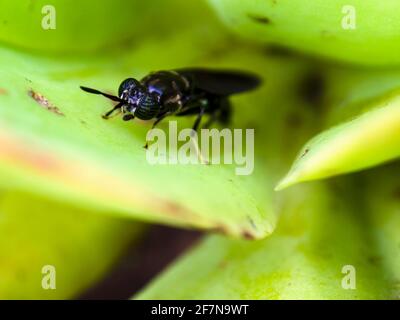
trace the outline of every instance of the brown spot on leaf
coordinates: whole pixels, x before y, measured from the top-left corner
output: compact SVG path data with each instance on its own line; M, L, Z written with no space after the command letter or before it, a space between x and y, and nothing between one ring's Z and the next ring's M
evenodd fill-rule
M255 238L255 236L253 234L246 230L245 229L242 233L243 238L245 238L247 240L254 240Z
M34 99L38 104L47 110L54 113L58 115L65 116L65 114L59 110L59 108L54 105L45 97L41 94L37 92L36 92L31 89L31 90L28 91L28 95Z
M254 22L265 25L271 24L271 22L269 18L264 16L257 15L251 14L246 15Z
M226 230L225 226L221 225L219 225L215 227L214 226L213 230L216 234L217 233L225 235L227 235L230 233Z
M218 225L212 229L213 232L218 233L224 235L232 235L231 229L230 231L227 227L227 226L221 224L219 225ZM251 231L247 230L241 230L240 234L243 238L248 240L252 240L256 239L256 237ZM250 224L254 224L254 226L252 225L253 228L256 229L256 227L254 223L249 221L250 223ZM251 220L252 219L248 217L249 220Z
M308 147L307 149L305 149L303 153L300 157L301 158L303 158L309 151Z
M0 95L7 95L8 93L8 91L6 89L2 88L0 88Z
M194 212L178 203L177 203L173 201L164 200L165 201L161 200L162 201L165 212L169 214L171 217L175 217L191 219L199 219L198 215Z

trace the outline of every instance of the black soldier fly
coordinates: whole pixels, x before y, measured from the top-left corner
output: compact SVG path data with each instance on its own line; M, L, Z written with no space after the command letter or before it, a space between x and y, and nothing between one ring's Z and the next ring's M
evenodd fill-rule
M181 116L188 115L197 115L193 128L196 132L204 114L211 116L203 127L207 129L213 122L218 121L222 124L227 124L230 118L231 108L229 101L229 96L256 88L261 80L255 75L239 71L225 70L214 70L198 68L189 68L167 71L160 71L151 73L139 81L133 78L126 79L119 85L118 96L111 95L98 90L81 86L81 89L89 93L102 95L119 103L113 108L104 114L103 118L107 119L115 112L122 113L124 122L136 118L144 120L154 119L153 128L163 119L171 115Z

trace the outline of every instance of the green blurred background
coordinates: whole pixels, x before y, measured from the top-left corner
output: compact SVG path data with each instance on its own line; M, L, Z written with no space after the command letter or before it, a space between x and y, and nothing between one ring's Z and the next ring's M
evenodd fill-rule
M349 31L341 28L342 8L348 1L158 0L82 0L76 3L68 0L3 0L0 6L0 299L128 298L149 285L137 298L168 298L300 299L304 298L339 299L399 298L398 191L394 178L399 171L396 165L339 179L276 193L273 188L284 175L300 150L300 164L315 170L302 180L317 179L363 169L397 158L400 149L397 126L385 128L370 111L390 104L400 83L399 63L400 5L398 1L353 0L358 12L357 29ZM235 177L231 166L191 167L151 167L144 159L142 146L148 125L142 122L122 123L119 118L105 123L99 115L111 106L110 101L83 94L78 87L84 85L113 93L125 77L141 77L152 71L189 66L237 68L256 72L265 81L258 91L233 98L234 112L232 127L256 129L256 171L251 177ZM316 163L302 159L301 146L316 134L344 121L345 128L323 136ZM359 271L360 291L344 291L339 285L343 275L340 271L344 264L356 264ZM42 267L52 265L56 271L56 290L44 289ZM346 122L363 115L381 131L378 137L360 125ZM198 240L200 244L160 276L155 277ZM336 133L342 140L348 138L358 147L342 154L344 143L335 143ZM397 103L393 107L387 117L397 119ZM180 119L180 127L189 126L194 119ZM225 236L204 236L205 231L223 233Z

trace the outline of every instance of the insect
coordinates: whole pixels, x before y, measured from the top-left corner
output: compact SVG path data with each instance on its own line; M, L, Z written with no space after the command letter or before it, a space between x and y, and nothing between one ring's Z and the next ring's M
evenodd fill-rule
M123 120L127 121L137 118L144 120L154 119L153 128L162 120L171 115L181 116L192 115L197 115L193 128L196 132L201 122L202 118L206 113L210 117L203 128L207 128L216 121L226 125L229 121L231 112L229 100L230 95L252 90L260 84L260 79L255 75L239 71L227 70L217 70L197 68L190 68L165 71L160 71L151 73L139 81L133 78L126 79L119 85L118 96L111 95L98 90L81 86L80 88L89 93L102 95L118 103L109 111L104 114L102 118L109 119L114 112L123 114Z

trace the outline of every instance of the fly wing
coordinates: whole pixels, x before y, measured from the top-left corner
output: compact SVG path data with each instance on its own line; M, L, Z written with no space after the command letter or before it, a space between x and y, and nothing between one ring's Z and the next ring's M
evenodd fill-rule
M179 69L175 71L187 79L188 79L195 89L199 89L217 95L225 96L248 91L257 87L261 82L259 77L251 73L233 70L218 70L198 68L188 68L186 69Z

